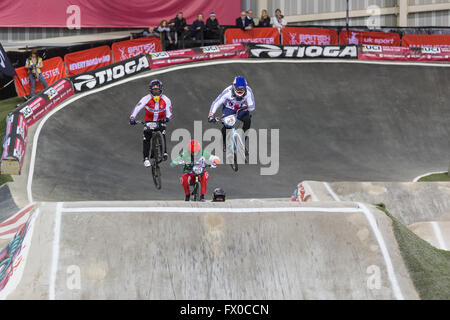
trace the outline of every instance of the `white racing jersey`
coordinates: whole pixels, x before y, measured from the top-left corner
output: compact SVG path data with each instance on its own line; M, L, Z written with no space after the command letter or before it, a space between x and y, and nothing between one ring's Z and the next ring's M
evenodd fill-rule
M211 106L209 115L211 116L215 114L219 107L224 106L222 107L228 108L232 110L236 110L240 108L244 104L248 106L248 111L252 111L255 109L255 105L254 96L251 88L247 86L247 91L245 97L240 101L236 100L233 94L233 89L231 85L225 89L214 101Z

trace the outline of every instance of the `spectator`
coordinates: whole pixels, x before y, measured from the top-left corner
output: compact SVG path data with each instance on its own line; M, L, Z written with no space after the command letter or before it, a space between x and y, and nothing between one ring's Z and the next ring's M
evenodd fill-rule
M220 26L218 21L214 12L212 12L207 20L206 25L206 38L211 39L220 39L221 32L220 31Z
M246 13L247 13L247 19L251 22L249 23L253 26L251 27L255 27L255 22L253 18L253 12L250 8Z
M142 32L138 33L131 33L131 35L130 39L133 39L143 37L152 37L150 36L160 37L160 35L156 30L155 32L155 27L151 26L150 27Z
M161 22L157 29L157 30L161 35L161 40L162 40L164 44L164 50L168 50L172 49L177 46L177 41L178 37L176 32L172 32L169 26L169 23L165 19L161 21ZM170 42L168 46L165 45L168 42L166 41Z
M31 55L26 61L25 68L28 69L30 83L31 89L31 97L35 96L35 84L36 80L40 81L44 87L45 88L49 87L48 86L44 77L41 72L41 68L43 67L43 60L42 58L38 56L38 53L36 49L31 50Z
M178 39L183 39L187 31L189 30L187 26L185 18L183 16L183 12L179 12L176 17L172 20L171 21L171 26L177 34Z
M250 20L247 17L247 13L244 11L242 11L240 17L236 19L236 26L242 29L243 30L251 30L253 27Z
M275 13L275 17L272 18L272 23L273 27L280 28L281 28L287 25L287 23L284 18L285 17L281 14L281 10L280 9L276 9Z
M263 11L262 9L261 18L260 17L259 22L258 27L271 27L271 19L268 15L268 11L264 9Z
M203 14L198 14L197 18L193 23L191 27L192 33L194 40L201 40L204 38L205 24L203 20Z

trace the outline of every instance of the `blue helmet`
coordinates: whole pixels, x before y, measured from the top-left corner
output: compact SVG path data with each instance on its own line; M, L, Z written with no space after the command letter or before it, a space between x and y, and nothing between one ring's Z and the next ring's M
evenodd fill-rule
M161 81L157 79L155 79L150 82L149 87L150 93L154 96L160 96L162 93L163 89L163 85Z
M246 80L244 77L240 76L236 76L233 82L232 88L233 90L233 96L238 100L242 100L246 94L247 90L247 85Z

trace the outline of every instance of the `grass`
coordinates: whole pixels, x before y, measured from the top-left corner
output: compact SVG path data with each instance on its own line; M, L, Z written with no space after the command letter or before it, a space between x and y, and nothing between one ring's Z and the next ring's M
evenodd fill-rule
M404 225L390 213L388 211L383 204L378 204L377 207L390 217L393 222L393 230L403 258L407 267L415 287L421 299L430 300L450 300L450 252L436 248L418 236Z
M439 173L433 174L423 177L418 180L420 182L448 182L450 181L450 177L448 174L448 172L443 172L445 173Z
M7 99L3 100L0 100L0 155L2 154L3 150L3 141L6 129L6 118L9 113L14 109L16 108L17 104L24 102L24 99L19 97L14 97L12 98ZM7 182L12 181L13 181L12 177L9 175L4 175L0 174L0 186Z

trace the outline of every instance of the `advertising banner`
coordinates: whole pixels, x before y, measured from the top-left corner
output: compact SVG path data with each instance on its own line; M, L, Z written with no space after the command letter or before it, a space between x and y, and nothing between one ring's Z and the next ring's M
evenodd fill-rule
M214 1L208 0L154 0L150 1L136 0L97 0L93 1L79 0L47 0L43 1L23 0L1 0L0 27L31 27L86 28L146 28L159 25L162 19L170 20L176 16L178 12L182 11L185 19L191 24L200 12L206 16L213 11L222 25L233 25L241 9L241 0Z
M241 29L237 28L230 28L225 31L225 43L231 44L242 43L255 43L276 44L280 44L280 36L279 32L277 28L267 27L269 28L253 28L255 29L245 31Z
M19 174L23 163L23 157L24 157L27 138L28 126L23 115L16 111L8 115L7 120L7 125L5 138L3 144L3 152L1 156L1 172L7 174Z
M100 87L105 85L131 76L141 72L149 70L149 62L146 55L139 55L139 56L113 64L78 75L70 77L70 79L73 84L74 90L76 93L85 91Z
M273 58L277 59L282 58L311 59L324 58L347 59L356 59L358 56L357 46L353 45L320 46L297 46L277 45L255 44L249 44L249 58L264 58L268 59Z
M48 86L65 77L66 77L66 72L65 68L64 63L61 57L54 57L54 58L43 60L43 68L41 68L41 72L46 80ZM19 78L22 84L21 86L17 78L18 77L14 78L16 89L19 97L22 97L26 95L30 95L30 82L29 78L28 71L25 67L21 67L16 69ZM36 80L35 92L41 92L44 88L40 82ZM22 88L22 86L25 90L25 92Z
M282 30L282 44L291 45L338 45L338 36L337 31L331 29L313 28L291 27L283 27Z
M115 62L126 60L132 58L141 54L148 54L161 51L162 50L160 38L156 37L144 37L136 39L130 40L113 43L112 48L114 56Z
M342 30L339 34L339 44L370 44L388 46L400 46L400 35L397 33L380 32L360 31L351 31L351 29L347 35L347 30Z
M227 44L225 45L221 45L179 50L163 52L158 52L150 55L150 64L152 69L164 67L172 65L190 62L209 60L228 58L248 58L248 50L241 44Z
M402 46L409 47L433 47L446 48L450 48L450 35L404 35L402 38Z
M100 47L79 51L67 54L64 57L64 61L67 67L68 71L68 76L71 76L89 71L108 65L112 63L112 56L111 49L106 45Z
M450 61L450 48L429 47L421 48L397 47L380 46L370 45L364 45L359 48L359 52L358 56L360 60L382 60L405 61Z

